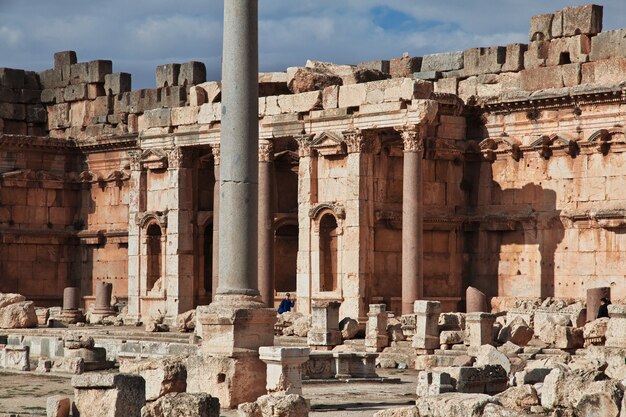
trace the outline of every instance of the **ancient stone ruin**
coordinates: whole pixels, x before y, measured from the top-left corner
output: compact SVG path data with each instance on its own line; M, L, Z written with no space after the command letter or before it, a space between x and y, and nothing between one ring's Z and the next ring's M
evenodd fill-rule
M378 400L370 415L427 417L626 416L626 346L626 193L626 29L602 32L602 6L587 5L532 17L528 43L344 65L312 61L284 72L258 73L255 48L237 48L239 39L256 46L256 32L240 29L256 19L254 7L225 11L238 17L225 26L224 80L208 82L201 62L158 65L155 89L132 90L131 74L114 73L111 60L80 62L74 51L57 52L51 69L39 72L0 67L0 378L64 380L67 392L49 395L38 415L103 417L238 416L303 416L323 410L348 415L361 393L392 395L410 385L412 406L398 409ZM287 292L295 303L291 312L275 315ZM27 409L6 408L0 397L0 415L26 415ZM608 317L598 318L602 298L609 299Z

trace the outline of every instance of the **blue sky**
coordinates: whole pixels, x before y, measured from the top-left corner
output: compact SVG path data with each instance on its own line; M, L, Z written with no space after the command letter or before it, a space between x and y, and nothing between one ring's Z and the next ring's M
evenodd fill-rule
M319 0L311 1L289 0L260 0L260 66L262 71L279 71L291 66L302 65L309 59L355 64L362 61L398 57L407 52L412 56L465 49L470 47L500 45L517 42L527 42L530 16L586 2L524 0L429 0ZM205 62L210 79L220 79L222 0L113 0L101 1L71 0L0 0L0 66L39 70L51 67L53 52L63 50L76 50L80 61L99 59L113 59L114 70L133 73L133 89L154 87L154 71L158 64L196 60ZM626 25L626 0L605 0L604 5L604 30L616 29Z

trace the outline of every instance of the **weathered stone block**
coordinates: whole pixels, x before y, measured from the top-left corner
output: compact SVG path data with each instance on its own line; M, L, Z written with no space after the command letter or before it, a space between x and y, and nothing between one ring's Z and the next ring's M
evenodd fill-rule
M82 62L71 65L71 84L96 83L104 83L106 74L110 74L112 71L112 61L108 60L94 60L96 61Z
M524 69L524 55L528 48L528 45L524 44L510 44L506 46L506 55L504 64L502 66L502 71L505 72L510 72L508 71L516 72Z
M415 324L415 333L413 337L413 341L412 346L417 349L425 349L430 350L438 348L440 344L438 325L438 320L441 313L441 306L439 302L433 301L418 300L414 302Z
M579 35L570 37L554 39L549 43L548 52L546 60L546 66L553 66L574 63L588 62L588 55L591 50L591 39L586 35Z
M71 102L75 101L86 100L88 96L87 84L75 84L67 86L64 90L64 102Z
M390 60L378 60L376 61L368 61L357 64L357 69L366 69L379 71L386 74L390 73Z
M12 88L21 89L25 87L25 77L24 70L8 68L0 68L0 85L5 87Z
M488 344L492 344L494 339L493 334L493 325L496 319L496 315L487 313L476 312L466 314L466 344L472 347L477 347Z
M157 88L162 87L174 86L178 85L178 80L180 72L180 64L173 63L171 64L166 64L157 66L156 71L156 84Z
M198 393L194 394L186 393L169 393L160 398L156 401L149 403L141 410L141 417L167 417L171 416L182 417L219 417L220 413L220 404L218 399L204 393Z
M582 65L582 75L581 84L595 84L612 85L621 83L624 79L624 73L626 73L626 57L609 59L586 63Z
M198 123L198 113L201 107L193 106L187 107L176 107L171 109L171 122L173 126L188 125L192 125Z
M187 377L187 370L183 359L171 358L165 358L161 359L132 361L123 361L120 365L120 373L139 375L145 380L145 392L147 401L153 401L169 393L185 392L187 385L186 381Z
M77 56L75 51L63 51L54 53L54 70L60 70L64 71L69 70L70 66L77 63Z
M46 405L46 413L47 417L69 417L71 408L71 401L69 397L61 395L56 395L47 398Z
M309 348L295 348L273 347L259 347L259 358L267 364L267 379L266 388L269 393L302 394L302 365L308 361L310 352Z
M169 87L164 87L160 89L160 100L159 102L160 106L172 108L184 106L186 99L186 88L182 86L171 86Z
M626 57L626 29L619 29L600 33L591 38L591 45L590 60L595 61L612 58L621 57Z
M47 112L43 105L40 104L36 105L26 105L26 121L30 123L45 123L47 120Z
M410 57L406 55L400 58L391 59L389 62L389 73L392 78L400 78L411 77L413 73L421 71L422 57Z
M341 333L339 330L339 302L315 302L312 306L312 327L309 332L307 342L309 346L331 347L341 344Z
M548 40L552 39L552 23L554 16L553 12L548 14L535 15L531 17L529 36L529 40L532 42L537 41Z
M122 93L131 91L132 83L131 74L127 73L120 72L120 73L105 74L104 87L105 91L107 95L116 95Z
M11 370L24 371L30 371L30 350L29 346L15 346L11 345L5 347L0 353L0 367Z
M0 118L4 119L19 120L25 120L26 116L26 107L24 104L10 103L0 103Z
M581 80L581 74L582 64L571 64L551 67L527 69L520 72L520 77L521 89L527 91L533 91L545 89L556 88L571 87L580 84Z
M438 71L440 72L458 70L464 68L464 53L460 51L458 52L454 52L426 55L422 59L421 71Z
M206 82L206 68L204 63L196 61L191 61L180 65L178 77L178 86L187 86L200 84Z
M61 70L49 69L39 73L41 84L44 89L49 89L60 88L64 87L69 84L69 75L67 80L63 78Z
M524 52L524 68L529 69L543 67L546 65L546 62L550 45L550 41L537 41L530 43L526 52Z
M562 36L575 36L581 34L590 35L594 35L602 31L603 8L602 6L590 4L576 7L569 7L562 10L563 18Z
M72 384L74 388L74 400L76 408L81 415L93 417L118 417L141 416L141 409L145 404L145 380L140 376L135 375L119 374L89 373L72 377Z
M436 80L440 78L441 78L441 73L437 71L420 71L422 72L417 72L413 74L413 78L415 79L424 80Z
M505 62L506 56L506 47L496 46L498 47L477 48L473 48L463 51L463 57L464 65L463 72L465 76L492 73L500 73Z
M158 127L166 127L171 125L171 109L167 108L158 109L146 110L143 115L143 119L145 128Z

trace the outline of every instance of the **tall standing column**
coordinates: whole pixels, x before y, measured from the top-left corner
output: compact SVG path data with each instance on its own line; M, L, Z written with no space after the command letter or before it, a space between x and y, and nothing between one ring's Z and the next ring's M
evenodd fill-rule
M213 193L213 230L212 253L212 287L211 302L215 301L215 297L219 283L219 225L220 179L220 149L219 144L211 147L213 158L215 183Z
M274 223L273 194L272 190L274 165L273 160L274 153L272 142L266 141L259 143L259 213L258 224L259 230L258 239L259 251L258 258L259 262L258 269L258 286L263 302L270 308L274 308Z
M404 149L403 176L402 238L402 314L413 314L413 305L416 300L423 298L423 192L422 177L423 143L424 128L420 126L411 126L400 131L402 137Z
M219 279L217 298L221 295L259 296L257 282L258 268L258 53L258 0L226 0L224 4L224 21L222 83L222 104L220 180Z

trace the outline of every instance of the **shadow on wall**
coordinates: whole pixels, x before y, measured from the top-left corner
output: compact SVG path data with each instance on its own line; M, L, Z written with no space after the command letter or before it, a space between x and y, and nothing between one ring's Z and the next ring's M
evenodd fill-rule
M474 286L489 296L549 297L555 295L555 252L565 233L565 229L560 217L561 212L557 208L557 195L555 191L532 183L526 184L520 188L504 189L492 179L490 166L483 162L470 164L466 173L466 183L473 184L473 187L465 187L470 205L468 222L465 234L465 253L467 254L464 277L465 287Z

